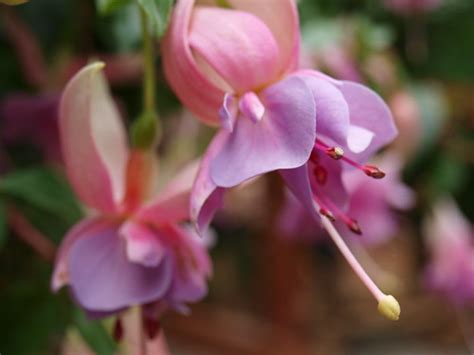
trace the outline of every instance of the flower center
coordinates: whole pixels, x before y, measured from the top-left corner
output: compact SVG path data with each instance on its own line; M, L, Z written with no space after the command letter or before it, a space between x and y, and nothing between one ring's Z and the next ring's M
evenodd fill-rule
M312 167L311 184L314 199L320 208L319 213L331 221L340 220L355 234L361 235L362 231L358 224L357 220L344 213L324 192L323 188L327 183L330 178L329 169L324 164L324 162L320 155L323 154L335 160L339 160L354 167L363 172L368 176L377 179L381 179L386 175L378 168L372 165L361 165L354 161L344 156L344 150L340 147L331 147L318 138L316 142L310 157L310 167Z
M248 92L238 97L230 93L225 94L222 107L219 112L222 127L232 133L237 117L242 116L250 120L254 123L261 121L265 113L265 108L259 97L253 92Z

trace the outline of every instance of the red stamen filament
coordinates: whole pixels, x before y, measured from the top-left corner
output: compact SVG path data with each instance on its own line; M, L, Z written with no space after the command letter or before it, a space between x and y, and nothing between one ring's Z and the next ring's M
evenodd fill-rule
M362 235L362 231L356 220L348 216L343 212L330 200L324 197L313 194L313 196L318 204L324 212L330 212L333 219L332 219L324 213L319 212L333 222L335 218L333 214L339 219L344 222L349 229L355 234Z
M334 159L338 160L340 159L346 163L364 172L368 176L376 179L380 179L385 177L385 173L375 166L371 165L361 165L349 158L342 154L339 154L341 150L343 152L342 148L338 147L331 147L326 144L319 139L317 139L315 144L315 148L322 151Z

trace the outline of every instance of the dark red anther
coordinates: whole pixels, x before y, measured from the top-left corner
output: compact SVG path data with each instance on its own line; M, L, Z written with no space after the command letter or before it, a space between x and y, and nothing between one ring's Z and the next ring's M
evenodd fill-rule
M349 219L346 223L348 228L354 233L360 235L362 235L362 231L359 226L357 221L354 219Z
M336 220L334 216L330 211L325 208L320 208L319 213L330 220L330 221L335 222L335 220Z
M327 180L328 174L326 169L320 165L317 165L314 169L314 176L316 180L316 182L322 185L324 185L325 184Z
M342 158L344 154L344 150L340 147L336 147L338 146L334 147L331 147L326 149L326 154L333 159L338 160Z
M377 167L372 165L367 165L363 167L363 172L364 170L365 174L371 177L376 179L380 179L384 178L386 174Z
M112 333L113 338L117 343L121 341L123 339L124 331L122 322L120 318L117 318L114 325L113 330L113 335Z
M146 334L150 340L154 339L160 332L161 328L160 322L156 319L155 318L144 315L143 318L143 324L144 330Z

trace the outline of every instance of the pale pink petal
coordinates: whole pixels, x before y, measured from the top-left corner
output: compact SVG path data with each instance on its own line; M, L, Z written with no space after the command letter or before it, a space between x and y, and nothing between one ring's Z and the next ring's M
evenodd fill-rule
M186 107L190 110L206 123L214 125L219 125L220 121L218 113L221 106L224 95L224 91L212 82L201 70L198 66L189 45L189 35L190 21L194 4L194 0L179 0L176 5L173 12L170 25L162 45L163 62L166 78L176 94Z
M356 153L360 153L367 149L372 141L374 137L374 133L366 128L355 125L350 125L349 128L347 138L347 145L352 152Z
M149 226L138 222L130 221L120 227L119 235L126 240L126 250L129 261L137 263L149 267L153 267L158 265L164 257L165 250L159 241L157 236L156 231L151 230Z
M380 96L372 90L363 85L356 83L346 81L338 82L338 87L341 91L349 107L351 125L356 125L371 131L374 135L368 146L360 155L364 157L369 157L378 150L392 141L397 136L398 132L391 113L388 107Z
M278 65L279 51L278 46L273 35L266 25L254 15L244 12L212 7L195 7L191 23L189 42L192 49L207 61L216 72L238 93L243 93L250 91L277 79L279 69Z
M241 113L255 123L259 122L263 117L265 112L265 108L257 95L253 92L248 92L242 96L239 102L239 109Z
M159 225L165 223L174 223L186 220L189 220L189 205L191 190L198 171L199 165L199 161L194 161L185 167L177 175L164 189L155 200L145 206L137 213L136 218L141 220L150 222L155 225Z
M109 213L116 212L125 195L125 175L128 156L127 137L117 109L112 99L102 72L103 63L94 63L86 67L73 77L65 89L60 103L60 130L62 147L67 173L74 190L81 200L90 207Z
M173 241L174 240L179 251L174 258L176 271L167 297L175 303L195 302L203 298L207 292L207 281L212 273L212 264L203 239L198 236L194 231L176 226L171 226L165 230Z
M280 67L285 73L296 69L299 61L300 45L300 35L298 13L295 0L254 0L229 0L229 2L235 9L252 13L261 19L271 31L278 44L280 55Z

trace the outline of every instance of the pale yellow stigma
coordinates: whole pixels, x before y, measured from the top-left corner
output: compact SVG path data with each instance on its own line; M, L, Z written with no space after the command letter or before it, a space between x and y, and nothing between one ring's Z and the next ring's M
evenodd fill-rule
M400 304L398 302L392 295L385 295L379 300L378 307L378 311L384 316L390 320L394 321L398 320L401 312Z

